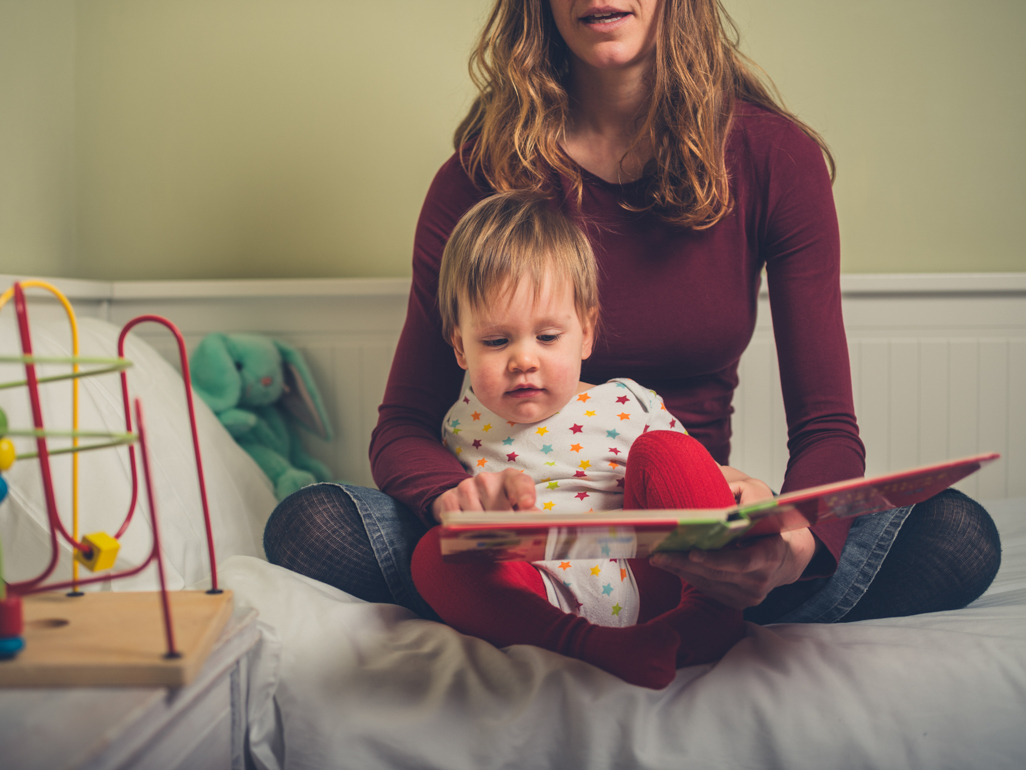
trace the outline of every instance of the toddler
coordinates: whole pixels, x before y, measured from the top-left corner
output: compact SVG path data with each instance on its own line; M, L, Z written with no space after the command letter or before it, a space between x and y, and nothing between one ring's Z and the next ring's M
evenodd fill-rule
M438 296L444 332L470 381L443 421L442 440L471 475L517 469L535 482L536 509L581 513L589 510L711 508L734 505L735 499L719 466L666 409L658 395L623 377L595 386L580 381L581 364L592 352L598 320L596 265L584 233L543 199L521 193L503 193L479 202L457 224L442 255ZM598 559L545 562L446 563L441 560L437 526L420 541L413 556L413 577L422 596L450 626L498 645L531 644L591 663L633 684L662 689L674 678L676 668L719 659L743 634L741 613L723 606L643 559Z

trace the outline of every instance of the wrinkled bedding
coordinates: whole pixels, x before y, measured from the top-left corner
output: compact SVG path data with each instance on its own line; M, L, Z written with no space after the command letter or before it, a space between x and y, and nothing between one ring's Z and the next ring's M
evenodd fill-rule
M1004 564L992 588L968 609L912 617L835 625L748 626L748 635L717 664L682 669L668 689L657 693L632 686L584 663L524 645L501 650L390 605L370 604L252 557L234 556L222 565L222 580L235 591L238 603L259 609L265 635L262 655L249 671L250 748L255 764L263 768L544 768L891 768L1026 768L1026 499L988 504L1002 532Z

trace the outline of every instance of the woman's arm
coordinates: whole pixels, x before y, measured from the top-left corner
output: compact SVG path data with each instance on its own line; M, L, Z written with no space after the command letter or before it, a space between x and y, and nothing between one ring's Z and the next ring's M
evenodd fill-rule
M436 300L439 268L444 247L451 231L462 214L487 193L476 188L464 172L457 157L453 156L438 172L425 199L415 235L412 282L406 320L397 346L370 447L372 474L379 488L405 505L430 526L435 522L431 509L432 502L443 492L456 486L470 477L456 459L440 442L440 431L443 418L460 393L464 373L456 363L452 349L443 338Z
M761 240L765 257L771 309L788 430L789 460L781 493L865 475L865 451L855 418L847 343L842 316L840 286L840 241L829 175L819 147L794 126L787 123L777 141L765 183L767 208ZM844 545L851 522L842 519L812 528L812 532L833 558L826 574L831 574Z
M846 339L841 315L839 237L829 177L819 147L792 124L777 117L779 129L769 140L749 137L762 202L758 237L767 271L774 330L789 434L789 460L782 491L790 491L864 475L864 451L855 419ZM804 578L833 574L851 524L848 519L758 540L736 549L676 556L665 554L652 562L674 573L722 603L738 608L758 605L773 588Z

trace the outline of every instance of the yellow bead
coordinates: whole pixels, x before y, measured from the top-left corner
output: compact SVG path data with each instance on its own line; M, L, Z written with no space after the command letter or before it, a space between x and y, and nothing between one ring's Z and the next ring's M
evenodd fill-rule
M75 551L74 558L92 572L102 571L111 568L114 564L119 548L119 541L103 532L98 532L86 535L82 539L83 544L89 547L90 552L87 558L81 551Z
M16 453L14 445L9 439L0 439L0 470L6 471L12 466L16 458Z

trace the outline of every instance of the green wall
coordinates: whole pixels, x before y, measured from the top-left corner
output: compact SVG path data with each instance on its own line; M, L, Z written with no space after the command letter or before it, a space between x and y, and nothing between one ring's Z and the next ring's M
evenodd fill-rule
M58 275L75 275L76 236L75 165L75 50L76 23L75 4L67 0L0 0L0 272Z
M470 101L466 55L491 0L0 0L0 271L117 279L353 276L407 276L415 219L431 177L450 152L450 133ZM847 4L818 0L727 0L752 55L772 75L792 108L824 134L840 164L836 192L841 221L845 272L1026 271L1026 145L1026 4L1020 0L865 0Z
M727 4L741 30L751 56L773 77L790 107L825 136L840 167L834 191L841 225L843 266L847 272L981 272L1026 270L1026 4L1023 0L859 0L853 3L824 0L728 0Z

